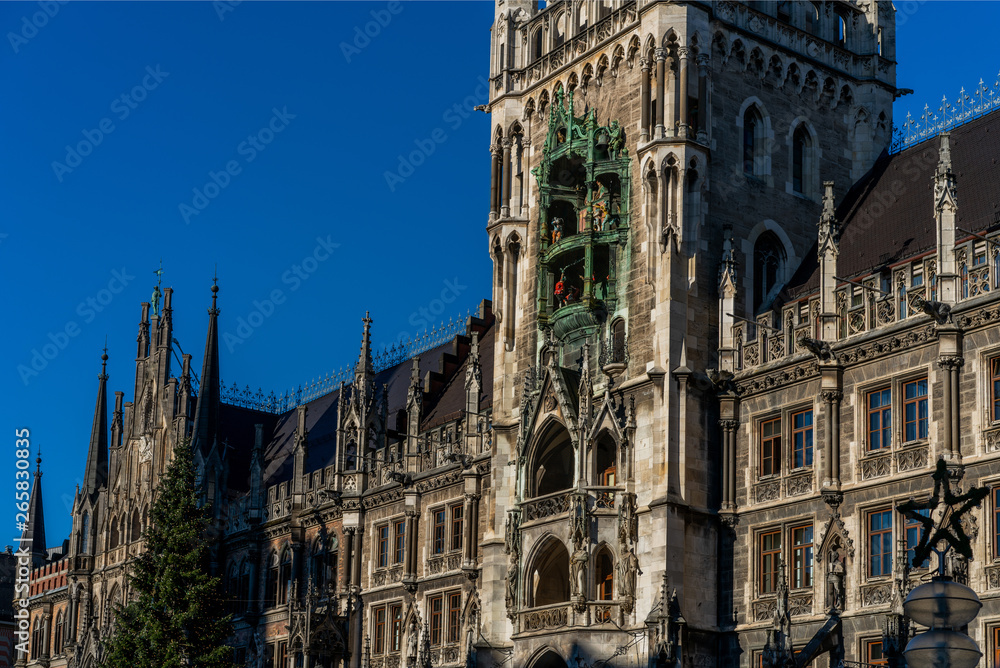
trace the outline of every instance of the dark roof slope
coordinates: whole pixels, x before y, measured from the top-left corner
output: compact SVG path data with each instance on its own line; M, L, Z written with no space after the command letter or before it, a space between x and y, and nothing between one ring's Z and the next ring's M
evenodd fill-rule
M466 371L470 363L470 357L466 355L465 360L450 378L433 407L426 414L420 426L423 431L459 418L464 410L466 397L465 386ZM482 391L479 400L480 411L491 407L493 375L493 351L495 339L495 330L494 323L490 322L485 332L481 333L479 343Z
M869 173L851 188L836 210L842 225L837 275L848 278L864 276L881 267L909 259L934 249L936 245L933 190L938 158L939 138L932 138L894 155L882 154ZM950 142L953 168L956 178L958 198L958 227L979 233L1000 221L1000 111L996 111L950 130ZM817 290L819 285L818 267L815 245L786 287L787 295L798 297ZM967 236L959 232L959 240Z
M306 425L309 443L306 471L313 471L334 464L336 457L336 436L340 396L339 389L307 403ZM460 335L420 354L420 369L425 374L430 371L430 394L424 398L424 413L436 410L443 400L449 382L460 376L464 380L463 356L467 356L470 338L464 335ZM289 480L292 476L294 435L297 424L296 409L277 416L271 416L274 420L273 428L269 430L265 427L264 480L265 487ZM397 427L394 416L406 407L412 361L408 360L375 374L375 385L379 392L384 384L388 394L387 405L388 429ZM480 347L483 366L483 386L487 394L492 385L492 342L487 346L481 343ZM252 425L248 442L252 448L253 436ZM473 318L473 327L480 327L478 318ZM492 324L492 314L487 303L490 324ZM464 387L461 402L464 408ZM457 386L464 386L461 379Z

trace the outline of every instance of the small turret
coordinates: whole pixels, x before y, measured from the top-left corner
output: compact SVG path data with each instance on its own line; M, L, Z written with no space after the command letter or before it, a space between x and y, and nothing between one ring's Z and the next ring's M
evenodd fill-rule
M36 470L34 476L34 483L32 488L28 510L28 521L24 526L20 542L21 549L29 552L32 558L32 567L36 568L44 565L46 558L46 543L44 523L43 500L41 481L42 473L40 469L41 455L39 450L36 460Z
M840 225L835 213L833 187L834 181L825 181L824 185L823 208L818 227L818 259L820 271L820 299L821 340L828 342L837 341L836 284L837 260L839 253Z
M197 457L199 452L202 458L206 457L216 444L218 434L219 408L221 400L219 351L218 344L218 316L220 311L217 305L217 294L219 290L215 277L212 288L212 305L208 312L210 316L198 396L194 420L193 449Z
M108 477L108 433L106 387L108 376L106 371L108 357L106 347L102 357L102 368L99 378L99 386L84 476L82 491L85 495L92 497L96 496L100 489L107 485Z

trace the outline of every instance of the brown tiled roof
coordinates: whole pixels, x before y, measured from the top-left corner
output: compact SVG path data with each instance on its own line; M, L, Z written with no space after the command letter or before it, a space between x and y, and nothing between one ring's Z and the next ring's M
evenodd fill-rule
M870 172L851 188L837 209L837 216L842 223L838 275L847 278L865 276L886 265L891 265L934 250L936 243L933 191L934 174L937 168L940 140L935 137L894 155L882 154ZM958 227L980 233L1000 221L1000 110L952 129L950 139L953 170L956 177L958 201ZM815 245L786 287L786 295L795 298L816 291L820 285ZM959 241L968 236L958 233Z

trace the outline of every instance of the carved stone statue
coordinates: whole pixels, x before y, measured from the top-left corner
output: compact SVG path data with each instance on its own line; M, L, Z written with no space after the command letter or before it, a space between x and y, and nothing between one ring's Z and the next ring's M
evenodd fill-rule
M834 545L828 556L827 591L828 589L828 606L830 610L839 611L844 611L844 585L845 569L839 545Z
M506 607L509 612L513 612L516 610L517 598L518 557L515 551L510 552L509 564L506 576Z
M634 549L630 547L624 554L619 564L619 583L618 587L621 598L631 601L635 596L637 575L642 573L639 567L638 559L634 552Z
M579 494L571 494L570 499L571 512L570 515L570 532L575 550L579 551L583 546L589 537L589 533L587 523L587 501L586 496Z
M573 575L574 591L574 595L579 598L584 598L586 595L586 566L589 559L589 555L585 549L578 549L572 554L571 561L571 568Z
M415 618L411 618L408 630L406 652L407 666L415 666L418 652L419 632Z
M265 659L265 653L263 640L260 634L259 630L255 630L251 643L252 652L251 656L247 663L247 665L253 668L263 668Z
M619 541L623 549L630 544L637 540L637 517L635 513L635 493L623 493L618 515L618 533Z

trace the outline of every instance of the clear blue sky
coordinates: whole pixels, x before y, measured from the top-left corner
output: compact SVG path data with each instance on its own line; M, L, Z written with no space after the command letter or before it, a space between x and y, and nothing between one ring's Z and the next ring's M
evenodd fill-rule
M2 417L9 463L13 462L15 428L28 427L42 449L48 543L55 546L69 531L69 502L83 469L105 336L109 346L109 403L118 389L131 399L139 302L149 300L161 257L164 285L173 287L175 335L200 372L213 270L217 263L220 289L223 379L276 391L310 381L356 359L364 311L372 311L374 339L382 344L422 331L427 311L438 311L436 321L464 313L490 294L485 228L488 199L488 121L470 106L486 102L481 78L487 76L492 2L242 3L219 15L219 3L68 3L34 29L24 24L44 8L33 2L0 5L0 129L0 268L4 319L0 342L6 354ZM993 46L1000 5L990 3L900 2L898 86L917 90L896 103L897 118L985 81L996 81L1000 58ZM235 327L277 289L285 300L245 338ZM37 375L23 375L18 366L31 367L33 351L61 344ZM0 507L0 547L6 530L15 535L12 503ZM338 246L310 262L319 240ZM7 467L0 488L14 491L14 475ZM416 152L417 167L401 168L399 158Z

